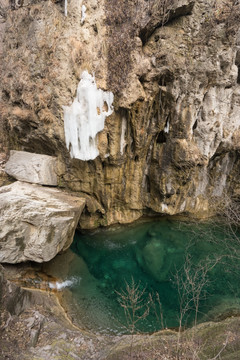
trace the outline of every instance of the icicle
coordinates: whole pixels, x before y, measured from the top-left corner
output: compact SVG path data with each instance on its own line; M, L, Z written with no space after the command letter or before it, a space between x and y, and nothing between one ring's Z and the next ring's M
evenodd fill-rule
M95 78L86 71L83 71L77 90L77 95L71 106L64 106L64 124L66 145L70 152L72 158L77 158L83 160L95 159L99 154L97 143L97 134L104 129L105 118L113 113L113 109L112 105L114 96L111 92L107 92L97 88Z
M65 2L64 6L65 4L64 9L64 13L67 18L67 7L68 3L67 5L67 0L65 0Z
M167 122L164 128L164 132L167 133L169 133L170 126L169 121L168 119Z
M161 204L162 212L167 212L168 210L168 205L163 203Z
M122 121L121 133L120 144L120 154L123 155L125 146L126 146L125 136L126 134L127 124L125 116L124 118L123 116Z
M82 5L81 16L81 24L83 24L86 18L86 6L84 5Z

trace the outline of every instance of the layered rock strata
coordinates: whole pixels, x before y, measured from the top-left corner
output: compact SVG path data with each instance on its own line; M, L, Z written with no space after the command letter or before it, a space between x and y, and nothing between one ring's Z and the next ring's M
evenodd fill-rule
M80 227L93 227L119 222L128 222L138 218L143 214L177 214L181 213L208 216L227 193L233 196L239 196L240 92L239 69L239 4L235 1L192 0L170 1L122 0L80 1L72 0L68 5L66 17L63 2L25 0L13 10L6 5L2 22L1 47L1 106L0 113L2 133L1 137L4 150L15 149L57 156L60 165L58 169L58 185L87 198L87 206L80 219ZM70 107L76 97L78 84L84 71L94 74L97 88L114 94L113 113L105 119L103 130L99 131L96 138L98 156L94 159L85 161L71 157L71 149L66 145L64 129L64 106ZM105 112L110 111L105 104ZM96 108L97 114L103 110Z

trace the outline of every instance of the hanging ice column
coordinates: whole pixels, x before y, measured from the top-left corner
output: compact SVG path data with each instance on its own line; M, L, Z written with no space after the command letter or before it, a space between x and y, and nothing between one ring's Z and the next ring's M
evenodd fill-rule
M86 11L87 9L85 5L82 5L81 14L81 24L84 24L86 17Z
M99 154L97 143L97 134L104 129L104 123L107 116L111 115L113 111L113 107L112 105L114 97L112 92L107 92L97 88L95 78L86 71L83 71L77 90L77 95L71 106L64 106L64 124L66 145L70 152L71 157L83 160L88 160L95 159Z
M67 0L65 0L64 5L64 13L66 17L67 15L67 4L68 6Z

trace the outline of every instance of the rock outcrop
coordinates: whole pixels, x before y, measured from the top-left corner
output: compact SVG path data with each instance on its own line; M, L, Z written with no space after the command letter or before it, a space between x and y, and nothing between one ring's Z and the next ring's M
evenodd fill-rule
M1 206L0 213L0 262L4 263L17 263L30 260L37 262L49 261L59 252L68 248L71 244L78 221L85 204L85 199L74 197L56 189L42 187L38 185L25 183L18 181L10 185L4 186L0 188L0 202Z
M5 170L7 174L21 181L38 184L52 186L57 186L57 163L56 158L46 155L37 154L21 151L17 151L11 150L9 159L5 166Z
M76 359L100 359L100 354L105 352L106 345L110 346L111 342L108 337L99 339L94 335L85 331L82 331L71 323L59 302L56 292L48 292L32 288L24 288L14 282L24 270L20 268L10 271L14 269L8 267L4 269L0 264L0 295L0 315L0 358L3 359L25 360L48 359L54 360L58 358L65 359L75 358ZM104 354L101 358L105 360Z
M121 0L68 1L67 16L62 1L24 1L13 9L6 7L2 21L0 74L1 102L0 114L2 131L0 136L5 150L15 149L57 156L59 164L58 171L59 185L89 199L80 220L81 227L93 227L119 222L130 222L144 214L193 214L199 216L208 216L226 193L239 196L240 106L239 54L239 5L237 1L192 0L170 1ZM105 119L104 127L94 139L88 138L88 144L97 143L96 159L85 161L71 157L70 141L66 147L64 128L64 106L69 107L76 97L78 84L84 71L95 75L97 88L114 94L113 113ZM104 104L105 109L95 109L95 114L109 113L108 105ZM81 108L80 113L88 113ZM80 124L77 131L81 131Z

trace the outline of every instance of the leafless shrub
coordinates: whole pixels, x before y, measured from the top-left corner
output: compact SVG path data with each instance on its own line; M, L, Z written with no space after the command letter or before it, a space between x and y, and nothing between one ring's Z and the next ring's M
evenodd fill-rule
M126 86L129 80L128 77L131 71L133 65L132 58L132 52L136 46L136 36L140 36L142 39L141 33L142 31L147 33L148 35L152 33L156 27L163 26L167 21L174 2L174 0L167 0L149 1L147 5L145 1L137 0L105 0L106 22L108 34L107 46L108 66L108 85L114 93L115 95L120 96L123 88Z
M149 302L150 306L153 310L157 323L160 325L162 330L166 328L166 326L164 320L162 305L160 299L159 293L157 292L154 294L149 293Z
M205 25L204 27L206 40L207 42L216 29L216 25L221 24L223 25L226 31L226 35L229 40L231 36L234 36L237 32L239 27L240 17L240 4L239 0L217 0L213 3L212 10L207 15L205 21Z
M142 320L148 316L149 312L149 303L144 300L145 296L145 289L147 288L140 289L140 282L136 284L132 276L131 284L125 283L126 287L120 291L121 292L116 291L120 305L123 308L127 325L128 330L130 331L131 337L130 353L130 357L132 360L133 336L137 330L137 326L138 322Z
M204 350L205 345L200 338L197 331L197 319L199 311L199 305L201 300L205 299L207 292L207 286L209 282L208 273L221 261L221 257L217 257L213 259L208 258L196 265L195 266L191 258L188 254L186 260L182 269L176 272L175 281L178 290L180 305L179 327L177 334L177 341L173 333L163 333L158 341L151 341L151 337L139 347L134 339L134 335L137 331L137 323L148 316L151 308L153 308L156 318L161 324L162 330L165 329L163 313L159 294L149 294L149 300L144 300L146 297L145 289L139 289L140 283L136 284L133 278L130 284L126 284L126 289L116 292L119 297L119 303L124 310L127 322L131 335L131 340L129 352L123 359L139 359L143 360L151 358L157 360L184 360L189 359L194 360L205 359ZM189 330L187 334L183 331L183 321L188 316L190 311L195 311L195 317L193 327ZM209 360L215 360L220 359L223 352L227 348L229 334L227 333L222 347L218 349L217 354Z
M161 26L163 26L168 22L169 18L171 12L174 7L174 4L177 2L174 0L163 0L159 1L150 1L150 12L153 17L156 13L160 19L161 23Z
M238 28L239 28L240 16L240 4L239 0L227 0L219 1L220 0L216 1L215 0L214 19L216 23L224 23L226 27L228 35L235 33Z
M134 26L134 8L135 2L130 0L123 0L119 1L115 0L105 0L106 18L106 23L108 31L108 38L107 42L108 54L108 85L114 93L115 95L119 95L127 80L127 78L132 66L131 56L131 52L134 46L134 37L137 31L136 26Z
M226 194L224 194L221 205L218 210L218 220L214 226L224 227L224 236L222 239L222 245L226 250L226 255L231 258L240 259L240 232L239 234L240 228L240 203L239 199L232 199ZM214 241L218 241L217 239Z
M146 288L140 289L141 282L135 283L133 276L130 284L126 283L126 288L121 290L120 292L116 291L116 293L119 297L119 302L124 311L127 324L129 330L131 334L135 333L137 324L139 321L147 317L149 313L149 304L144 301L145 292Z

